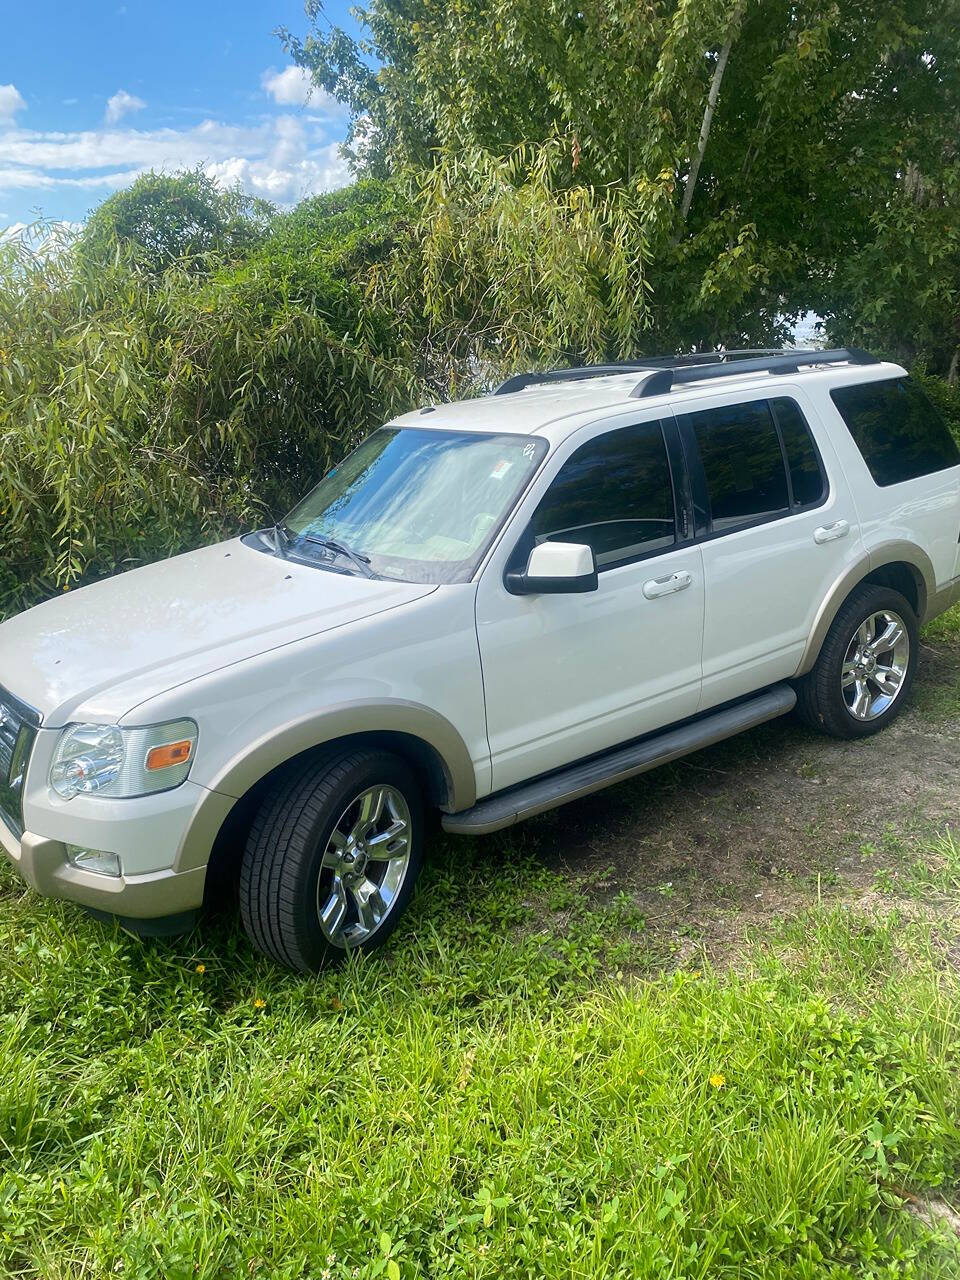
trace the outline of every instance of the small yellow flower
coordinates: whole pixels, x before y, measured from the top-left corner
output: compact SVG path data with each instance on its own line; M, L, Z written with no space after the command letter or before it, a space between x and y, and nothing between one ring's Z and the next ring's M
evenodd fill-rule
M206 972L206 966L202 963L198 963L195 968L196 972L201 975Z
M65 584L62 589L63 592L67 592L71 589L70 588L69 584Z
M714 1073L709 1078L710 1085L718 1089L726 1085L726 1077L720 1073Z
M692 979L698 979L702 977L702 973L700 969L692 971L691 976Z
M645 1075L645 1069L643 1068L638 1068L637 1071L637 1076L641 1076Z
M253 1007L258 1010L266 1007L266 1000L260 997L256 997L253 1001Z

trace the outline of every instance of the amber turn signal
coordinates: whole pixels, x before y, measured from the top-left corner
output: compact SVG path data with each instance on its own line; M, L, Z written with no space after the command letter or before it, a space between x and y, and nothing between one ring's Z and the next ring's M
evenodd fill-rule
M148 771L161 770L186 763L190 758L193 746L192 740L185 739L173 743L156 746L150 749L146 757L145 766Z

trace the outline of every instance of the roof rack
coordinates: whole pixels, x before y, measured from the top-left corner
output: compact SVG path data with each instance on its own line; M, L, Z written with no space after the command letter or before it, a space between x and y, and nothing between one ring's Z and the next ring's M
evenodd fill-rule
M859 348L851 347L829 350L799 349L791 351L780 351L751 358L753 353L730 353L733 357L743 356L747 358L725 358L708 363L676 364L658 369L638 383L630 393L631 398L644 398L669 392L673 387L712 379L758 372L781 374L798 373L801 366L807 366L849 363L862 365L879 363L878 358Z
M614 363L517 374L507 379L496 388L493 395L511 394L532 385L538 385L558 382L577 381L597 377L635 372L640 373L650 370L653 366L651 361Z
M868 364L878 363L878 359L860 348L850 347L830 350L766 348L707 352L684 355L642 358L634 362L613 363L518 374L507 379L494 390L494 395L512 394L529 386L583 380L599 377L632 373L647 374L630 392L632 399L667 393L674 386L715 378L756 372L797 373L801 366L841 363Z

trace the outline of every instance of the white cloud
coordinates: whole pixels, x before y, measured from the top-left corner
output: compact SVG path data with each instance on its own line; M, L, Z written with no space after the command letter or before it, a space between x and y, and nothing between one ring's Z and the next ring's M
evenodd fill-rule
M108 99L105 115L106 122L112 124L119 122L126 114L144 109L147 105L143 100L122 89L120 89Z
M188 129L164 128L149 130L118 128L68 132L36 131L0 127L0 197L4 190L85 189L105 194L129 184L145 170L169 171L200 166L224 186L239 182L249 193L285 204L316 193L341 187L350 181L349 171L323 122L285 113L253 125L233 125L210 119Z
M74 176L53 175L41 169L19 166L7 166L0 164L0 191L67 188L80 189L91 189L102 188L113 190L130 184L143 170L139 168L109 173Z
M278 72L271 67L261 75L261 85L279 106L307 106L326 117L345 117L344 107L329 93L313 84L309 73L301 67L291 65Z
M12 84L0 85L0 124L9 124L17 113L26 109L26 102L15 86Z
M351 177L347 164L340 155L340 143L333 143L285 166L266 161L252 161L243 157L233 157L207 166L206 173L224 186L239 184L249 193L279 204L292 204L310 195L339 188L350 183Z
M306 105L311 99L315 90L308 72L300 67L291 65L278 73L272 67L261 75L261 86L273 97L275 102L282 105Z

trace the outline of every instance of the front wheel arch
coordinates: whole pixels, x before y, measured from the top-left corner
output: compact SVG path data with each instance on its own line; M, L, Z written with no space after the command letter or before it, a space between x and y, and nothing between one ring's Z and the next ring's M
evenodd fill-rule
M428 813L447 809L451 785L445 763L437 750L422 739L392 731L350 734L302 751L278 764L256 781L237 799L219 827L209 849L204 899L205 908L215 909L235 901L242 853L254 819L268 793L281 774L311 760L319 763L328 756L361 749L388 751L404 759L413 769L418 779Z

